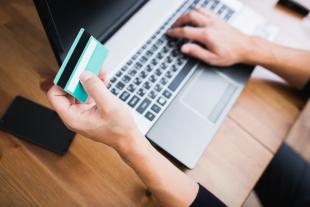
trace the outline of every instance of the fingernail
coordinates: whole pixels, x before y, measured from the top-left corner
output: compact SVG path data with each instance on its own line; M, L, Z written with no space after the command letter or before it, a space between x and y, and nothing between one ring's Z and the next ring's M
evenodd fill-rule
M87 71L83 71L80 76L81 77L79 77L82 82L84 82L93 76L93 74L91 72Z
M183 45L185 46L182 46L181 51L184 53L188 53L189 51L189 49L187 45Z
M172 31L172 29L169 29L167 32L168 35L170 35Z

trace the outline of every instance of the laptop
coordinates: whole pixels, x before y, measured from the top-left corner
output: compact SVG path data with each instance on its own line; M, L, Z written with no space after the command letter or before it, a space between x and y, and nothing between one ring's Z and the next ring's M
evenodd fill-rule
M79 0L74 1L48 0L34 0L37 9L59 64L61 64L75 36L81 27L85 28L108 48L110 52L104 66L108 71L107 75L110 80L109 90L129 107L135 121L142 133L154 144L165 151L188 168L194 168L219 127L247 83L254 67L243 65L237 65L225 69L214 67L183 55L180 51L180 46L186 41L182 39L172 39L164 35L178 17L195 7L202 7L212 10L227 22L248 34L258 35L271 40L275 37L276 29L263 17L242 3L236 0L123 0L95 0L91 2Z

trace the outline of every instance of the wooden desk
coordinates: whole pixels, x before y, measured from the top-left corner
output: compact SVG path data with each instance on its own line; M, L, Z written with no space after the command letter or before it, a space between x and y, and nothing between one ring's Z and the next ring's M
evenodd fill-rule
M118 155L111 149L103 145L95 143L78 135L67 155L61 157L26 142L20 140L4 132L0 132L0 206L105 206L112 207L126 206L130 207L145 206L156 206L152 198L147 192L146 188L132 170L122 162ZM229 206L240 206L244 201L266 167L297 117L304 103L293 91L280 82L272 75L258 72L250 82L225 121L199 163L196 169L186 172L209 189ZM0 115L4 112L15 95L22 95L39 103L49 106L42 83L45 79L53 77L58 68L31 0L0 0ZM297 47L310 48L310 28L304 22L273 8L274 1L270 0L256 1L252 0L246 2L280 26L280 35L276 41Z

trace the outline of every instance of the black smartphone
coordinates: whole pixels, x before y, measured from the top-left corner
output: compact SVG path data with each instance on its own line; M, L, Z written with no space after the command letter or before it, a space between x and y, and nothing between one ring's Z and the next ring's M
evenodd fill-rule
M298 2L293 0L279 0L278 3L279 4L294 12L295 12L300 15L304 17L306 17L309 13L310 12L309 9L304 6Z
M0 128L12 134L17 137L28 141L32 143L54 152L58 154L64 154L68 149L75 135L75 133L67 129L57 114L57 113L45 107L26 99L21 96L16 97L3 116L0 121Z

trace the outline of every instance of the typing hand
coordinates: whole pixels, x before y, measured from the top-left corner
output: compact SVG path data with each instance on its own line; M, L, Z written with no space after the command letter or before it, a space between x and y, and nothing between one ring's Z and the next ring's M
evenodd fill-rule
M196 8L178 19L173 26L167 33L169 36L177 38L184 38L200 44L191 43L187 43L182 46L181 50L183 53L201 60L212 65L223 66L227 66L242 62L247 62L246 58L246 54L251 48L250 37L242 33L226 23L209 10L201 8ZM184 26L187 25L193 25L196 27L190 26Z
M89 102L85 104L77 102L76 100L61 89L54 85L48 92L48 98L50 102L67 127L89 138L115 148L126 145L132 141L131 139L139 137L139 133L134 121L126 107L114 96L109 92L102 80L89 72L84 72L80 78L81 82L85 89L92 98Z

